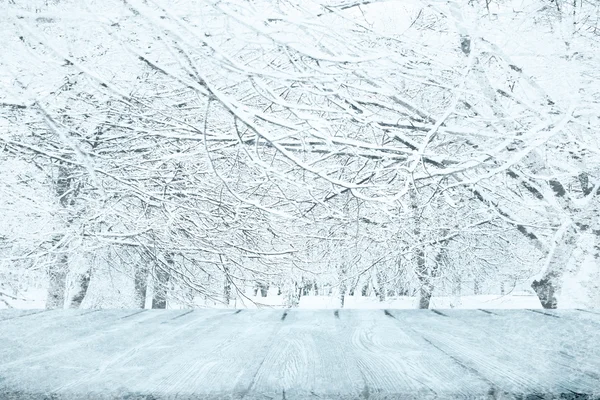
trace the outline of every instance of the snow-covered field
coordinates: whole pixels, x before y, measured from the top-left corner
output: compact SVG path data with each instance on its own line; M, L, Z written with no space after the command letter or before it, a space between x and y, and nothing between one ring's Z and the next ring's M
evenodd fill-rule
M453 309L542 309L541 305L536 295L524 294L496 295L476 295L456 297L433 297L429 308ZM350 309L416 309L418 304L418 298L406 296L391 297L381 302L376 297L347 296L343 308ZM271 295L266 297L254 296L249 296L243 301L238 300L229 307L238 308L285 308L285 300L283 296ZM339 298L327 296L302 296L298 308L303 309L341 309ZM207 307L221 308L225 306L216 303L203 303Z
M12 298L4 297L3 300L5 301L0 301L0 309L6 309L10 308L21 309L41 309L45 308L46 298L46 289L31 289L27 291L20 292L16 298Z
M433 297L429 308L452 309L538 309L542 308L536 296L524 293L506 295L476 295L456 297ZM375 297L347 296L343 308L350 309L416 309L419 300L415 297L404 296L392 297L382 301ZM248 296L242 300L233 301L229 308L286 308L284 296L270 295L266 297L256 296ZM327 296L302 296L298 308L303 309L336 309L341 308L339 298ZM18 309L43 309L45 305L45 290L33 290L23 294L27 300L22 299L7 301L12 307ZM198 299L198 307L215 308L225 308L223 304L211 302L204 302ZM170 301L169 308L176 309L185 307ZM0 302L0 309L8 309L7 305Z

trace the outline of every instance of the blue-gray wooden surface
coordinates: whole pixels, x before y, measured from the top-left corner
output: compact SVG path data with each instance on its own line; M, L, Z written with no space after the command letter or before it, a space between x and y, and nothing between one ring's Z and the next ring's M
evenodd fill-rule
M556 398L600 398L600 312L577 310L341 310L128 310L0 310L0 399L226 399L345 399Z

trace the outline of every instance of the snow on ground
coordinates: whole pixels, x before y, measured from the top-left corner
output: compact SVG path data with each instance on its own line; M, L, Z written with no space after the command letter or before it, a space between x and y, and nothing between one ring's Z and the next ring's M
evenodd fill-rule
M474 295L457 297L443 296L432 297L430 308L451 309L542 309L541 304L535 295L523 292L514 292L507 295ZM249 295L242 299L234 299L228 307L221 303L214 301L196 298L195 305L200 308L228 308L245 309L268 308L286 308L285 296L270 294L265 297ZM350 309L417 309L418 297L401 296L391 297L381 302L377 297L346 296L343 308ZM17 300L5 299L12 308L21 309L45 309L46 290L42 288L19 293L21 299ZM337 309L341 308L339 296L317 296L310 295L300 297L299 309ZM129 308L124 304L131 304L131 301L121 301L117 306L115 298L105 304L91 302L92 299L85 299L91 301L84 301L83 308ZM171 301L167 307L171 309L188 308ZM560 308L575 308L582 306L576 302L571 302ZM9 308L6 303L0 301L0 309ZM94 296L95 301L100 300ZM151 305L146 303L147 308Z
M524 291L514 291L506 295L435 296L431 299L430 308L449 309L538 309L542 308L538 298L530 292ZM197 308L223 308L246 309L269 308L286 308L286 297L277 294L277 290L272 288L266 297L262 297L259 291L256 296L250 289L243 298L232 299L229 306L214 300L196 297L194 303ZM418 297L402 296L390 297L381 302L377 297L353 296L345 296L344 309L417 309ZM106 309L123 308L131 308L135 301L122 293L129 293L124 286L113 292L90 285L90 292L82 304L82 308L102 308ZM12 308L21 309L45 309L46 293L46 288L33 288L29 290L19 292L20 300L5 299L10 306L0 300L0 309ZM323 296L307 295L301 297L298 308L303 309L342 309L339 296ZM561 308L585 308L575 297L574 301L561 303ZM172 300L168 302L168 309L183 309L189 307ZM123 286L122 280L117 276L113 276L113 285L118 281ZM151 308L151 302L147 302L146 308ZM566 297L573 297L572 292ZM589 270L584 272L589 275Z
M433 297L429 308L482 309L542 309L541 304L536 296L523 293L515 293L508 295L476 295L457 297ZM418 298L406 296L391 297L383 301L375 297L346 296L343 308L350 309L417 309ZM256 296L248 296L243 300L232 301L231 308L286 308L284 296L271 295L266 297ZM339 298L330 296L302 296L298 308L303 309L337 309L341 307ZM223 304L204 302L201 306L212 308L224 308Z
M17 298L13 299L5 296L0 297L4 301L0 301L0 309L14 308L17 309L41 309L45 308L46 298L46 289L42 288L33 288L26 291L21 291L15 296L13 296Z
M480 308L485 309L541 309L542 307L537 296L531 295L513 295L504 296L492 295L465 296L456 298L454 297L439 297L433 298L429 308L445 308L468 309L476 309Z

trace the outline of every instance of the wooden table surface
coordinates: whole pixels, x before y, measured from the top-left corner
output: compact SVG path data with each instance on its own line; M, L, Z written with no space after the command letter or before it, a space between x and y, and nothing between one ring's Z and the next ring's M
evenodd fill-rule
M483 399L600 398L600 311L587 310L255 310L0 310L0 399L228 399L428 399L479 398Z

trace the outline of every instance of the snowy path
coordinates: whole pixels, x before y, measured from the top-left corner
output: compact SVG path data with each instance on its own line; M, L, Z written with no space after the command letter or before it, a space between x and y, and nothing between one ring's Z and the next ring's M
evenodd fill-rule
M323 399L532 398L600 398L600 311L552 310L337 310L144 310L55 310L0 310L0 399L182 399Z

